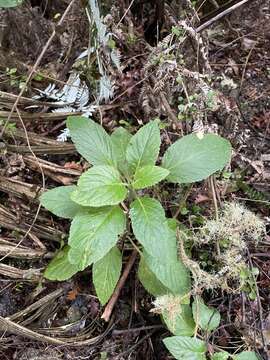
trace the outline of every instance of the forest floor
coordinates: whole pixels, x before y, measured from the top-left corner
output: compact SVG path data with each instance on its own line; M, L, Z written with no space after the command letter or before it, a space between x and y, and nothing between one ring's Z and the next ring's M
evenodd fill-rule
M97 70L84 58L78 61L78 57L86 50L91 40L88 17L80 1L60 0L27 0L22 6L12 9L0 9L1 26L0 31L0 284L0 358L9 360L112 359L171 359L161 340L170 334L157 315L151 312L153 298L145 291L132 270L118 300L109 324L100 319L102 310L91 283L91 271L87 270L64 282L51 282L42 277L44 269L59 247L68 231L69 221L57 218L39 206L38 196L46 188L74 184L87 165L76 152L70 140L63 141L66 117L71 114L81 114L82 91L76 90L74 107L56 105L51 96L33 99L51 84L61 90L73 72L80 75L79 89L84 80L90 90L87 98L93 118L104 126L109 133L120 124L133 132L150 119L159 118L163 124L162 139L165 146L180 135L181 131L191 133L194 116L188 104L198 101L198 89L191 78L185 77L185 89L178 93L179 88L160 64L154 65L152 55L167 52L159 45L172 31L179 37L177 23L184 20L197 26L188 9L182 13L172 1L167 2L162 16L156 14L152 1L133 1L130 7L123 0L103 9L109 29L120 57L120 69L111 66L103 56L108 76L115 84L110 98L95 107ZM204 46L198 50L198 41L189 34L178 54L187 70L211 73L211 83L218 97L217 106L207 113L207 126L231 141L234 150L231 163L227 169L226 178L216 178L215 188L219 207L226 201L238 201L263 219L269 232L270 213L270 15L269 0L255 0L248 2L200 32ZM247 265L258 268L258 273L244 290L229 293L219 290L205 291L203 295L208 304L219 310L222 316L222 324L209 340L209 348L216 346L232 353L247 349L256 351L264 360L270 358L270 237L267 233L257 246L251 244L246 259ZM211 218L215 211L213 195L208 181L197 183L190 189L175 190L174 198L166 198L167 214L175 217L192 230L201 225L205 218ZM214 8L210 0L197 12L202 19ZM196 260L208 263L204 248L193 251ZM72 2L61 24L56 24ZM34 68L31 81L26 78ZM55 36L49 40L55 28ZM35 62L41 54L40 63ZM157 31L157 20L161 26Z

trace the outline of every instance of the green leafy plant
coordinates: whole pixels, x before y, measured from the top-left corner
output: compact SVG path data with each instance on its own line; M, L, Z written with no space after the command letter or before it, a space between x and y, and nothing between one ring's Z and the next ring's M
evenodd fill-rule
M259 274L259 269L255 267L250 268L246 266L245 266L241 268L240 273L240 285L242 290L246 292L251 300L255 301L257 296L256 289L256 279Z
M169 298L166 295L161 302L160 311L164 321L169 329L175 336L169 337L163 340L166 347L176 359L183 359L206 360L207 345L205 341L191 336L196 335L198 329L199 330L206 334L218 327L220 322L220 315L217 311L206 306L201 298L195 297L192 306L185 304L181 304L181 299L177 307L171 305L174 303L176 304L179 297ZM155 305L160 303L160 299L156 299Z
M23 2L23 0L0 0L0 8L9 8L18 6L22 4Z
M189 337L183 336L175 336L164 339L164 344L175 358L176 359L187 359L202 360L206 360L205 354L207 350L205 342L196 338Z
M9 78L9 82L11 86L13 86L17 87L21 89L25 84L25 83L27 76L25 75L19 75L18 72L17 68L6 68L6 70L5 72L8 78Z
M98 296L102 304L106 303L112 294L121 274L122 253L130 244L138 250L140 257L138 276L141 282L148 291L155 296L170 294L185 296L190 290L190 277L189 272L178 257L176 231L178 225L176 220L167 218L161 203L156 199L150 197L148 188L156 185L163 180L178 184L189 183L202 180L217 171L221 170L230 159L231 147L228 141L214 134L207 134L200 140L195 133L185 136L178 140L167 149L160 165L156 165L159 155L161 139L158 121L151 121L132 136L125 128L117 128L110 137L101 126L86 118L77 116L68 118L67 125L78 152L93 166L81 175L76 186L63 186L45 192L41 197L41 204L55 215L72 220L68 240L68 245L62 248L46 269L45 277L52 280L62 280L70 278L75 273L93 264L93 282ZM122 252L118 249L120 244Z
M191 311L191 307L186 304L181 304L182 300L179 296L164 296L159 298L154 302L157 312L161 313L163 319L168 328L175 336L165 338L163 341L165 345L175 359L181 359L204 360L208 359L207 354L207 339L213 330L215 330L220 326L221 317L218 311L205 305L202 299L196 296L195 297L192 304L192 314ZM244 351L236 355L232 355L224 351L214 353L211 357L211 360L227 360L231 359L235 360L239 360L243 359L248 360L259 360L254 352ZM198 330L200 334L198 339Z

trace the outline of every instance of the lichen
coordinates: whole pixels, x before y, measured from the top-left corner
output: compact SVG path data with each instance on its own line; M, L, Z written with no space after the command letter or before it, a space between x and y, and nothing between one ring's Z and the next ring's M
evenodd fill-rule
M190 258L185 254L183 232L178 231L177 240L178 238L179 257L186 267L191 271L193 278L193 294L199 292L203 289L221 288L228 291L238 291L241 280L241 272L247 268L246 261L247 250L250 245L257 246L260 240L266 232L265 224L262 219L239 203L233 202L225 203L223 208L219 213L218 219L214 220L207 220L204 225L194 236L194 243L202 247L209 254L210 262L206 269L201 267L200 262Z
M208 220L200 231L196 240L202 243L207 243L226 240L231 244L243 249L247 248L247 243L252 241L256 246L260 239L265 232L265 223L258 216L240 204L235 202L225 203L224 207L221 211L217 220Z

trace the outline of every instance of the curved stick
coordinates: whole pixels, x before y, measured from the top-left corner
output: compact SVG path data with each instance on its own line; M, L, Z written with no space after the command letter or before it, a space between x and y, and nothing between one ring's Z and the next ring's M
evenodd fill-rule
M122 289L130 272L133 265L136 259L137 255L137 250L133 250L133 251L128 261L121 277L118 282L113 294L105 308L101 318L108 322L110 318L112 312L119 296Z

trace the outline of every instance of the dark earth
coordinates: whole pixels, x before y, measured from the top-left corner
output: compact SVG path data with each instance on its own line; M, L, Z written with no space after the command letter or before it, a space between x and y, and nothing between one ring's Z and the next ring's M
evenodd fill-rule
M127 359L163 360L172 359L161 340L170 334L157 315L151 312L153 298L144 290L133 268L119 298L109 323L101 320L102 309L91 283L91 270L85 271L64 282L51 282L42 277L43 271L68 232L69 222L55 217L38 207L38 197L43 187L50 188L74 183L87 165L79 156L69 140L63 143L55 141L65 126L66 114L54 113L50 100L43 100L37 105L32 98L51 83L62 89L78 57L88 46L90 40L89 23L84 7L88 1L74 1L62 24L56 25L71 0L25 0L22 6L12 9L0 9L0 233L0 316L9 320L16 326L8 327L0 320L0 359L40 360ZM220 102L216 111L209 112L206 126L216 125L218 133L231 141L234 151L226 184L219 178L215 179L219 203L232 200L241 202L263 219L269 232L270 180L270 13L269 0L250 0L200 32L207 49L207 58L204 63L190 39L178 49L189 71L211 71L212 86L217 92ZM115 43L121 54L121 71L109 67L108 72L115 85L113 95L92 117L110 132L116 127L124 124L133 132L150 119L159 117L165 125L161 135L165 147L179 136L180 131L191 132L192 120L178 120L178 96L186 97L163 83L160 91L166 98L149 92L149 88L154 88L156 69L152 64L153 74L148 78L147 63L158 42L164 40L178 21L192 19L188 1L107 0L99 2L113 34ZM267 233L257 248L251 245L246 261L259 269L255 298L251 300L245 291L227 293L221 290L204 291L202 295L208 305L214 306L222 315L221 327L208 339L208 351L217 347L233 354L243 350L253 350L263 359L270 359L270 238ZM215 209L208 181L194 184L188 193L186 188L171 189L161 188L159 195L165 202L167 213L192 229L200 226L204 217L211 217ZM225 1L198 0L193 2L200 18L193 22L194 28L211 18L213 11L221 11ZM56 32L18 103L19 112L13 111L8 124L4 129L6 119L31 70L55 28ZM81 78L91 89L97 78L96 69L76 64ZM185 80L188 94L197 91L191 79ZM192 249L194 258L201 262L203 250ZM95 102L95 93L91 92L89 102Z

